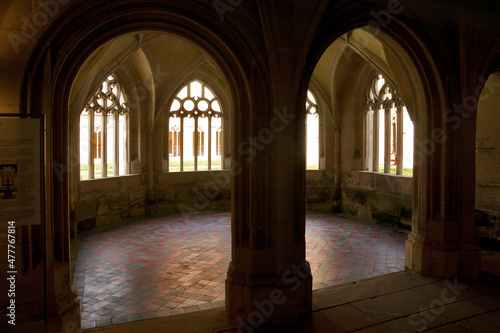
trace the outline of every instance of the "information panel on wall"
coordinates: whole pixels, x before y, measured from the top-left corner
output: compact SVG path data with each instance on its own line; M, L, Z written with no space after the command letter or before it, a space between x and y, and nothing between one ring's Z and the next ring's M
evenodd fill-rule
M15 225L30 225L41 224L41 175L42 135L43 126L42 119L14 117L0 117L0 225L6 225L8 221L15 221Z

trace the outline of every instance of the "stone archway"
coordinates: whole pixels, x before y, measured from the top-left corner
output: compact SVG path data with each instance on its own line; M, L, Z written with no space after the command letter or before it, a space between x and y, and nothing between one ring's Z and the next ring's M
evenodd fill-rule
M69 126L70 120L68 102L73 81L84 62L94 50L108 40L128 32L144 30L166 31L178 34L193 41L209 52L227 75L234 104L248 105L247 100L245 76L243 73L236 74L235 68L242 68L235 58L234 44L232 48L213 36L225 34L208 30L203 26L204 20L197 18L193 13L191 17L179 15L170 8L165 8L160 1L154 9L152 4L133 6L117 4L114 8L97 4L89 6L81 6L66 14L67 20L58 21L42 39L33 53L24 79L22 101L22 113L42 113L46 115L47 125L47 173L45 179L46 186L47 240L48 249L52 249L48 258L47 274L49 286L49 331L66 331L69 326L72 330L80 325L78 301L70 283L69 244L69 205L70 185L68 164L71 159L69 144ZM204 15L218 21L218 17L211 12ZM99 24L87 24L94 19L98 20ZM198 26L193 34L193 24Z
M378 73L383 73L386 83L394 87L396 93L406 89L406 95L410 100L412 116L416 119L417 107L423 107L424 102L414 103L413 99L417 92L411 92L409 87L410 83L395 70L405 65L394 49L394 40L380 31L369 27L354 29L341 36L329 46L317 63L311 79L316 89L322 92L323 102L324 127L328 129L328 140L324 140L326 147L323 158L325 162L322 172L321 184L315 184L316 189L321 187L332 194L333 203L329 202L330 206L339 205L340 212L353 216L358 219L399 227L411 228L412 213L413 177L402 176L402 162L400 174L396 176L379 170L367 172L366 163L367 150L365 129L367 125L364 118L367 102L367 93ZM404 270L404 249L390 254L398 257L397 269ZM398 145L403 143L403 127L400 123L401 131L398 135ZM307 179L312 183L312 171L307 170ZM313 191L312 185L306 188L307 194ZM399 115L403 116L404 108L400 105ZM375 273L386 269L378 265ZM413 145L410 145L409 154L413 157ZM365 257L368 261L373 260L372 255ZM413 133L408 142L413 143ZM384 255L381 251L379 262ZM394 59L391 64L386 59ZM367 267L364 272L371 271ZM330 183L325 184L327 178ZM380 163L384 164L383 158Z
M454 95L460 96L458 85L453 87L453 96L445 96L446 68L447 64L443 64L441 59L442 53L438 45L433 44L426 32L414 25L411 29L403 24L406 19L411 20L411 14L404 12L402 7L383 8L378 4L373 4L375 8L361 8L357 6L337 12L327 10L313 43L309 55L309 63L316 64L319 58L331 43L354 28L363 27L370 34L374 36L393 52L387 66L380 66L380 71L388 70L392 75L397 87L407 104L415 124L415 148L414 159L412 231L406 244L406 267L421 274L439 277L451 277L457 275L472 277L478 275L479 261L477 244L465 230L472 228L470 197L471 182L460 175L462 171L452 168L456 161L449 153L461 140L465 140L468 125L461 126L458 131L452 127L451 121L443 116L453 104ZM466 164L470 159L470 148L464 146L462 150L454 153L459 160ZM312 69L304 74L304 87L312 72ZM459 193L460 200L453 199ZM459 180L460 188L454 187Z

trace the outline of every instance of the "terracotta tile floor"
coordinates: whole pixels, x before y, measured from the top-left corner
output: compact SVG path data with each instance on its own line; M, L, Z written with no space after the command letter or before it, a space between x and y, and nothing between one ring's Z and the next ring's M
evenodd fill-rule
M82 328L89 328L196 311L224 306L224 283L231 252L230 235L230 212L191 215L187 220L180 215L173 215L146 220L81 238L72 286L78 291L82 306ZM307 259L310 263L313 275L314 289L404 270L404 245L406 234L372 224L361 222L330 214L307 214L306 224Z

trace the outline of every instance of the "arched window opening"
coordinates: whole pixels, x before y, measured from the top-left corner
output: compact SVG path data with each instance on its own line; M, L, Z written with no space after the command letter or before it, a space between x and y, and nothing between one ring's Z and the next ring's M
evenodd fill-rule
M169 171L188 171L221 170L223 149L222 138L223 123L222 118L222 109L219 100L210 88L200 81L194 80L182 88L172 102L169 115L169 163L168 161Z
M413 124L404 103L397 93L389 83L387 83L382 75L379 73L372 83L368 91L366 109L364 120L365 124L365 170L369 171L395 174L409 176L413 176Z
M310 170L319 169L319 120L318 109L316 99L310 90L307 91L306 108L306 169Z
M126 97L114 75L110 75L101 83L99 87L89 99L80 114L80 180L101 178L103 177L124 175L129 173L129 159L128 154L129 110L126 104Z

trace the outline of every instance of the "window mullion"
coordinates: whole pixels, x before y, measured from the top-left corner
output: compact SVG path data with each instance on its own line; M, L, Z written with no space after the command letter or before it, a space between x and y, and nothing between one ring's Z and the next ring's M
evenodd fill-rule
M310 143L308 141L308 118L309 113L307 112L306 111L305 118L305 139L306 143L305 147L306 167L307 170L307 162L308 150L308 146Z
M317 140L318 148L318 169L325 169L324 148L324 142L325 134L324 136L325 127L323 118L325 117L323 111L318 108L316 112L317 116L318 136L318 142Z
M225 134L224 127L224 118L221 114L220 119L221 117L220 126L221 130L220 131L220 138L219 142L221 147L220 149L221 161L221 169L224 169L225 167L225 154L226 146L224 143L224 132Z
M380 114L381 110L377 107L374 111L373 116L373 123L372 121L373 127L373 162L372 169L375 173L379 171L379 130Z
M369 111L365 111L363 115L364 115L363 120L363 139L364 143L363 148L364 146L363 157L363 169L368 171L370 170L369 165L369 149L370 145L369 144Z
M95 175L94 170L94 144L95 146L94 134L95 128L94 130L95 122L94 118L95 114L93 109L88 111L89 115L89 129L88 127L89 135L89 141L88 168L88 179L94 179Z
M107 177L107 115L108 117L107 110L102 113L102 126L101 133L102 137L101 154L101 177Z
M127 112L124 117L125 124L124 126L124 130L125 132L123 136L124 138L124 150L123 154L124 154L125 165L124 172L126 174L130 174L131 165L130 152L130 116L129 112Z
M194 130L194 170L197 171L198 169L198 161L199 145L199 141L198 137L199 133L198 128L198 117L195 117Z
M120 164L119 157L119 149L120 145L119 138L119 115L116 111L113 115L114 119L114 135L115 139L114 141L115 145L114 158L114 175L117 176L120 174L119 171Z
M180 145L179 143L180 151L180 171L183 171L184 153L184 117L180 117L180 141L179 139Z
M389 105L385 105L384 112L385 110L385 121L384 132L385 130L384 137L385 141L384 142L384 173L390 173L390 166L391 144L391 109Z
M168 173L170 170L170 154L171 152L173 156L174 154L174 133L170 128L170 116L168 116L167 119L167 127L168 136L167 151L166 155L167 161L166 163L167 165L166 169ZM165 114L163 114L163 117L165 117ZM165 150L163 147L163 151Z
M397 111L397 141L396 139L397 145L397 156L396 154L397 162L397 166L396 166L398 175L402 175L403 173L403 125L404 127L403 118L404 117L403 110L403 106L398 106Z
M208 117L208 157L208 170L211 170L211 165L212 147L212 117Z

